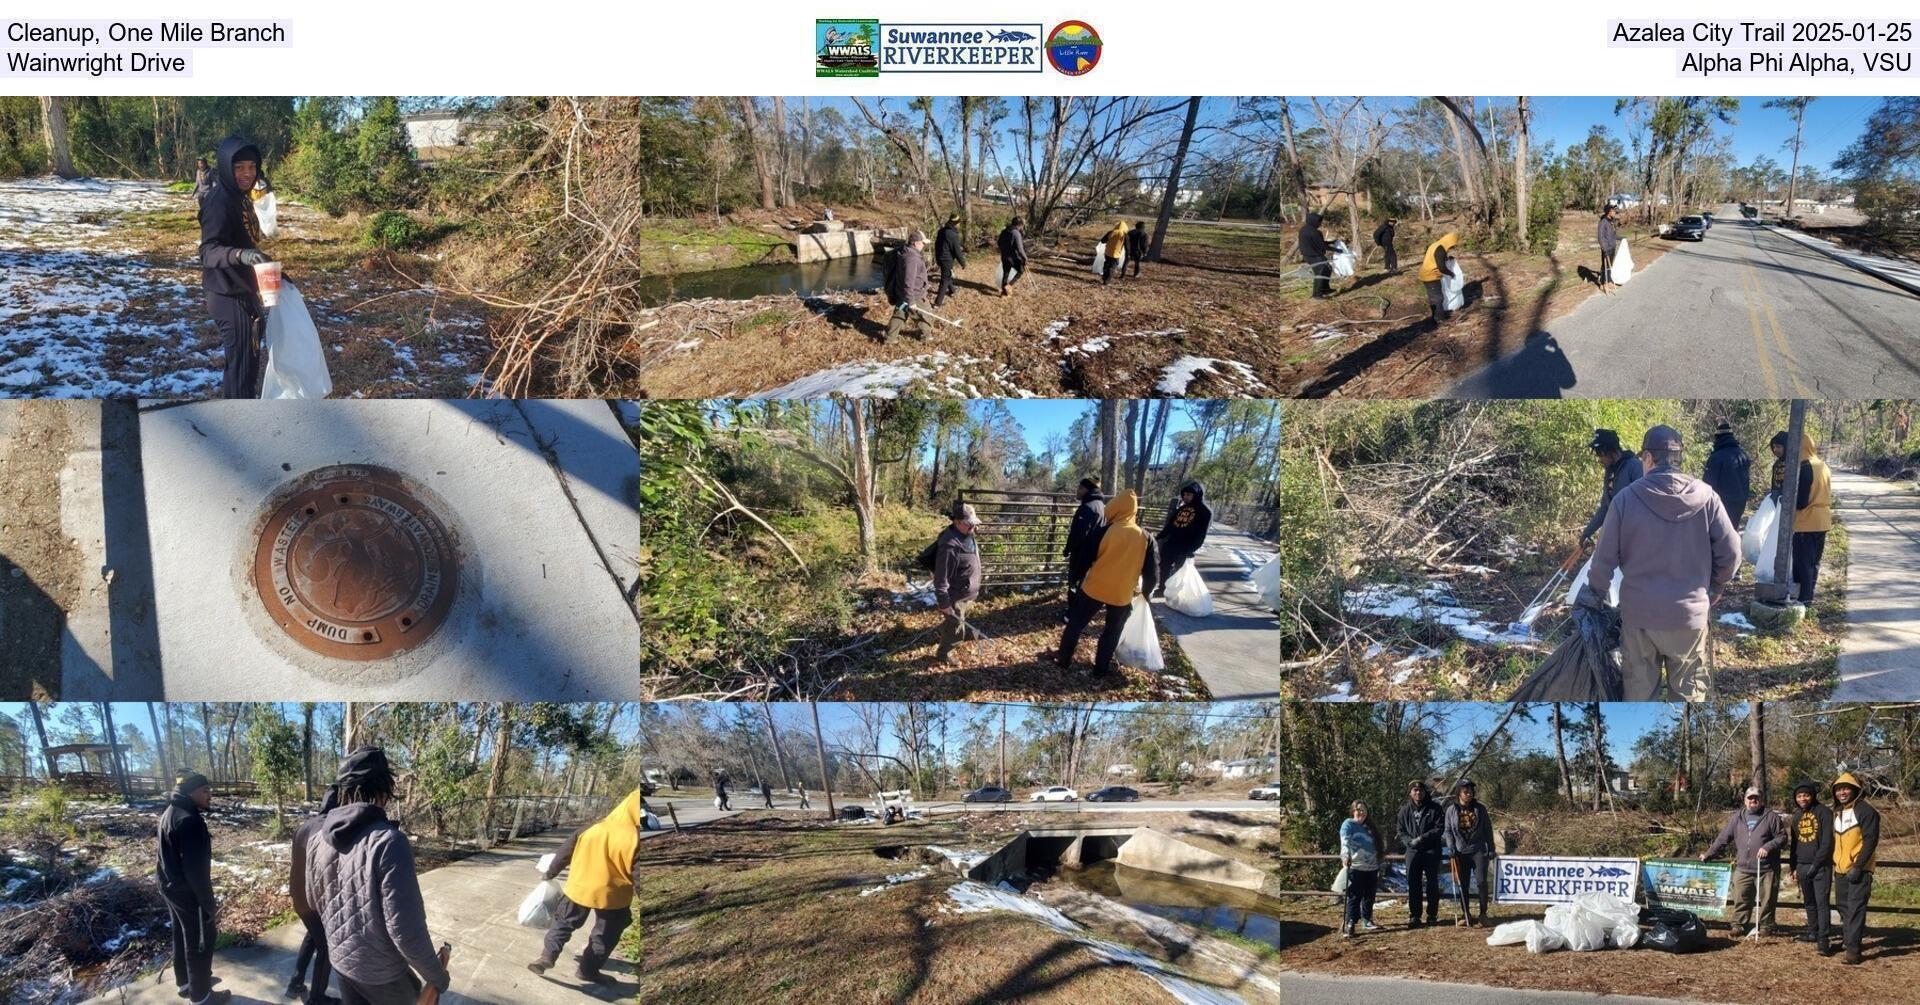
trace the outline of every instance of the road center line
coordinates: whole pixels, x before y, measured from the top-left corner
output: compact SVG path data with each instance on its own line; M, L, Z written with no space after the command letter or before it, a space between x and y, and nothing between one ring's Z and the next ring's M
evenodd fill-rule
M1769 397L1777 399L1781 396L1767 347L1765 342L1757 309L1755 305L1755 291L1751 291L1747 269L1740 273L1742 290L1747 309L1757 357L1759 361Z

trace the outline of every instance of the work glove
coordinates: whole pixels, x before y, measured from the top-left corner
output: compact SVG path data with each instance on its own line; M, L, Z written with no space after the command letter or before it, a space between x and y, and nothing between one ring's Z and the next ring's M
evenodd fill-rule
M1849 883L1857 884L1864 878L1865 874L1864 869L1856 867L1847 872L1846 877Z
M1581 550L1585 550L1593 546L1593 539L1590 535L1581 537L1578 543Z
M244 249L238 253L238 259L241 264L250 266L270 261L264 253L256 249Z
M1591 585L1583 583L1576 595L1575 602L1576 606L1597 611L1602 611L1606 609L1605 599L1594 590Z

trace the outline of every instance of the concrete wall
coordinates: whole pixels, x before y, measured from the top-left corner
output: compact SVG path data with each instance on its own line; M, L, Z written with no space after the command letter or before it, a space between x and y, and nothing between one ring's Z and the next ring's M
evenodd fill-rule
M1254 867L1179 841L1153 829L1141 827L1121 847L1116 860L1120 865L1172 875L1189 880L1213 883L1259 892L1267 882L1267 875Z
M873 232L864 230L846 230L834 233L804 234L796 235L793 246L796 262L809 263L841 258L867 256L873 253Z

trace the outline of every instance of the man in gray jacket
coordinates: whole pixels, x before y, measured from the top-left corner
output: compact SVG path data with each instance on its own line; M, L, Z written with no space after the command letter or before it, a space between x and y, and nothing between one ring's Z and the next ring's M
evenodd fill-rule
M393 777L383 749L364 748L351 754L342 764L337 782L340 805L329 813L306 849L306 897L321 917L332 966L344 1005L414 1005L424 983L445 992L451 978L436 952L428 929L412 851L404 834L384 814L393 790Z
M1734 851L1732 878L1728 901L1733 937L1737 938L1756 928L1764 935L1773 934L1780 875L1777 852L1787 841L1787 833L1777 813L1766 805L1760 790L1750 787L1745 794L1743 807L1731 813L1721 831L1700 859L1707 862L1730 844Z
M884 277L884 292L892 309L882 343L890 342L911 323L916 338L925 338L924 324L920 302L925 298L928 285L928 271L923 251L926 241L925 236L920 230L912 230L906 243L899 247L888 261Z
M970 504L956 502L950 511L950 526L941 533L935 544L933 583L938 611L945 617L936 661L948 660L954 646L963 641L977 641L985 637L967 622L967 612L980 590L982 575L981 560L974 532L981 523L976 511Z
M1608 506L1580 603L1595 606L1602 604L1617 568L1623 576L1619 592L1623 701L1660 700L1663 681L1669 701L1705 701L1709 684L1704 673L1711 605L1736 572L1741 557L1738 534L1717 495L1703 482L1678 470L1684 451L1679 432L1662 424L1646 431L1640 456L1650 472L1619 491Z

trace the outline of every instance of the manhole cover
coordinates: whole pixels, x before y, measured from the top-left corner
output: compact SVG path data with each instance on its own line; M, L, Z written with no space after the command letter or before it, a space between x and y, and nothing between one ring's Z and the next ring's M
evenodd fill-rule
M418 646L444 622L458 589L458 558L445 525L396 472L369 466L337 466L312 471L275 496L262 524L253 565L256 586L274 621L302 646L324 655L351 660L377 660Z

